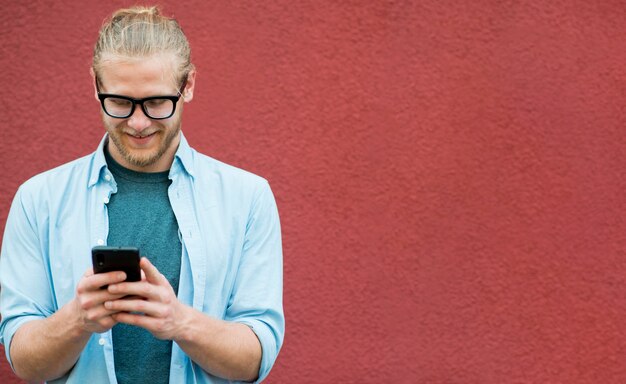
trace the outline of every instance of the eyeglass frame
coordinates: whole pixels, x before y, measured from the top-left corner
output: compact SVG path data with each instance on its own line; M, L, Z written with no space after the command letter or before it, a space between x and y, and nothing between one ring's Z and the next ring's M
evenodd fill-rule
M161 96L154 96L138 99L133 98L123 95L105 93L101 93L99 89L99 80L96 75L95 82L98 98L100 100L103 111L109 116L113 118L124 119L128 118L133 115L136 105L139 104L146 117L155 120L162 120L167 119L173 116L176 110L176 106L178 101L182 95L182 92L186 86L187 82L187 76L184 77L182 84L178 91L178 95L173 96L169 95ZM148 112L143 102L149 101L155 99L166 99L173 102L173 106L171 114L165 117L152 117ZM106 99L112 97L130 101L132 104L129 114L125 116L115 116L110 114L107 110L104 104Z

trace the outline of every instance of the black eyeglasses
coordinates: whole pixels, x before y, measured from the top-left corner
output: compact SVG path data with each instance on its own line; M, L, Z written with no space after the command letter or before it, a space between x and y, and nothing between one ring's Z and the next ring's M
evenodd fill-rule
M121 95L102 93L99 90L99 80L95 78L98 96L104 111L108 116L121 119L130 117L134 112L136 105L140 105L144 114L148 117L155 120L166 119L170 117L174 114L178 100L179 100L186 85L187 79L185 76L177 96L153 96L140 99L136 99Z

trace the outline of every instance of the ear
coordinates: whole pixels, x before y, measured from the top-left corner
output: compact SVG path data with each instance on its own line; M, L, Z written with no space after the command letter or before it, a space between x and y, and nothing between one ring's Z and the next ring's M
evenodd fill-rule
M192 69L188 74L185 88L182 93L185 102L190 102L193 98L193 94L195 86L196 73L196 69Z
M99 101L98 95L98 91L96 85L96 76L94 71L93 68L90 68L90 74L92 78L92 83L94 90L94 96L97 101Z

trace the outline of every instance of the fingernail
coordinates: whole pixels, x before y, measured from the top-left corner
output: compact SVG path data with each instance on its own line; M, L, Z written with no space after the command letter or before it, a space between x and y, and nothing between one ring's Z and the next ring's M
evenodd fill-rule
M121 280L125 279L125 274L123 273L119 273L117 276L117 278Z
M112 307L112 303L109 301L108 301L104 303L105 308L110 309Z

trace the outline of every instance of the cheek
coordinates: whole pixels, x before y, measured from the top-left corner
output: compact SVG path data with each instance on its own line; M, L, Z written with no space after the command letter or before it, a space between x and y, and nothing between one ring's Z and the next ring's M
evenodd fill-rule
M168 121L162 121L164 120L158 121L153 121L152 123L155 128L158 128L158 131L166 133L171 131L175 129L175 121L170 121L170 119L166 120Z
M121 131L123 128L126 120L120 119L114 119L108 116L104 115L102 118L103 124L105 128L108 132L112 132Z

